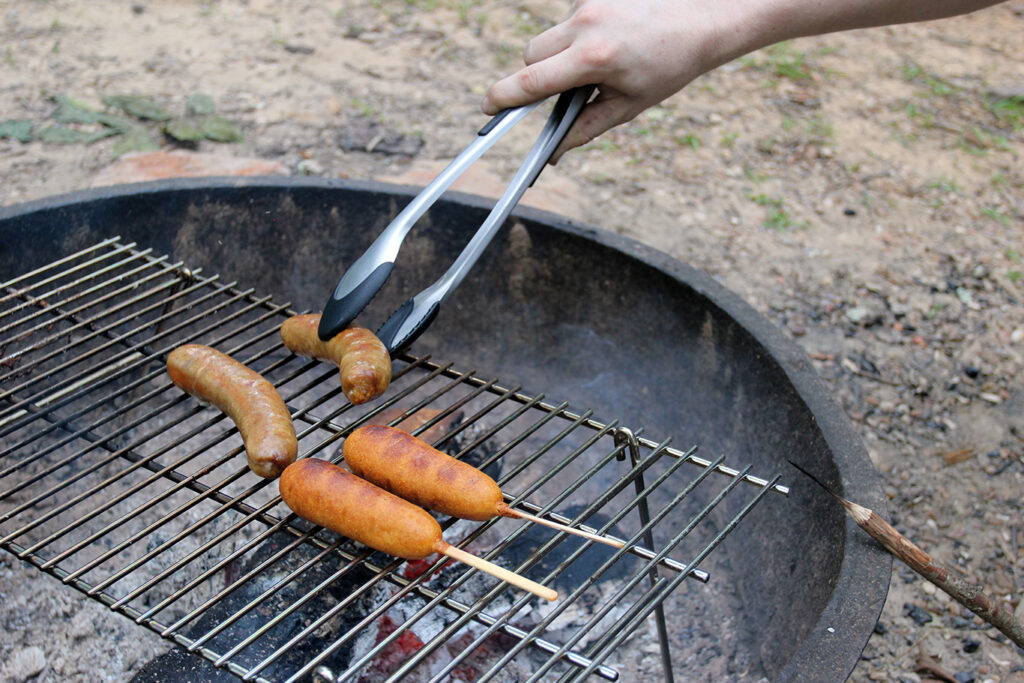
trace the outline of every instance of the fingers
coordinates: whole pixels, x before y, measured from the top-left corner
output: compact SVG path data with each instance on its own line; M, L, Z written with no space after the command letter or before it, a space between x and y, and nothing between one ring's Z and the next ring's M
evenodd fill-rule
M486 93L481 107L485 114L493 115L505 108L525 105L587 83L586 73L574 61L570 50L563 50L548 58L529 65L517 72L494 83Z
M552 57L570 47L574 39L573 34L568 28L567 24L558 24L536 36L525 45L523 52L524 64L530 65Z
M637 113L634 102L619 93L610 93L605 89L598 97L583 109L549 161L552 165L556 164L565 152L588 143L611 128L633 119Z

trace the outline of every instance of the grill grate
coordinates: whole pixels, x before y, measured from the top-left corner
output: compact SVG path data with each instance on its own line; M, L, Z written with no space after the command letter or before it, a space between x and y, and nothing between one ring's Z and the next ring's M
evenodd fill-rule
M331 680L402 678L436 680L472 674L474 679L574 680L593 674L612 681L619 677L616 652L653 616L663 665L671 671L671 649L662 605L685 579L709 580L698 566L769 491L788 492L778 483L700 457L611 422L427 357L404 356L396 361L392 386L381 400L355 407L343 398L334 368L293 356L279 343L278 326L292 311L285 305L113 238L4 283L0 298L0 546L63 582L247 680L295 680L313 673ZM260 372L275 384L293 413L302 457L338 458L345 434L370 420L396 423L424 408L437 412L414 432L493 474L512 506L628 541L619 551L505 517L483 523L441 518L447 541L560 590L561 599L550 606L447 558L412 563L382 555L297 518L280 502L276 484L249 473L237 432L229 419L180 392L166 377L164 362L170 349L189 341L215 346Z

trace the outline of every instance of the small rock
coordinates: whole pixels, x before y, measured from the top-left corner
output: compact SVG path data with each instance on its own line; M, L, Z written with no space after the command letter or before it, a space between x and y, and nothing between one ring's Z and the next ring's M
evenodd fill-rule
M911 618L918 626L923 626L932 621L933 619L932 615L926 610L916 605L907 602L904 606L905 614Z
M313 159L309 159L298 162L297 171L303 175L322 175L324 172L324 168L320 163Z
M846 310L846 317L854 323L864 327L868 327L879 324L884 320L886 312L885 306L880 302L871 300Z
M79 611L71 620L69 632L72 637L76 639L82 639L96 632L91 618L83 611Z
M958 615L951 618L951 623L952 628L960 630L969 628L971 624L970 620Z
M972 674L965 672L954 672L954 677L958 683L975 683L975 678Z
M979 376L981 371L978 367L971 365L965 365L963 369L964 374L969 377L973 379Z
M393 130L387 129L377 123L363 117L356 117L341 128L337 138L339 147L346 151L355 151L387 155L416 156L424 144L423 139L413 136L408 136Z
M981 643L977 640L971 638L967 638L962 641L963 643L963 652L970 654L976 652L979 648Z
M46 658L43 649L33 646L17 651L10 659L4 669L5 679L19 681L27 680L41 673L46 667Z
M880 635L887 635L888 631L887 627L880 621L875 623L874 629L874 633Z
M851 217L853 217L857 215L857 211L855 209L847 207L848 208L844 208L843 212L844 216Z

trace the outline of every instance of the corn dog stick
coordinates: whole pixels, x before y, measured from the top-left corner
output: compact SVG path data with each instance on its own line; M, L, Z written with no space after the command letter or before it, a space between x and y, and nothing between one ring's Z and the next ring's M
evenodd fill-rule
M617 548L624 548L624 543L620 541L546 519L513 508L502 502L498 507L498 512L501 516L524 519L550 528L568 533Z
M441 540L436 543L434 547L435 551L476 568L523 590L550 601L558 600L558 593L554 590L544 586L483 559L464 551Z

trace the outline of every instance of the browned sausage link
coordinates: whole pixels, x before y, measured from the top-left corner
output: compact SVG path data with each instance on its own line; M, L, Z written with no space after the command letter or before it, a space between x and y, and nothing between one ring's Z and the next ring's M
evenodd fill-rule
M441 550L443 542L441 527L426 511L326 461L307 458L298 461L286 468L279 481L281 496L290 509L302 518L360 542L372 548L404 559L421 559Z
M288 410L274 386L260 375L227 355L207 346L189 344L174 349L168 356L167 369L173 382L188 393L212 404L224 412L233 420L242 436L250 469L260 477L276 478L296 458L298 447L293 424Z
M289 318L282 324L281 333L283 344L295 354L331 361L339 366L343 391L348 399L355 404L365 403L381 395L389 385L392 370L390 356L384 344L369 330L359 327L349 327L327 342L320 340L317 333L320 318L320 314L306 314Z
M478 469L440 452L421 440L401 430L387 426L371 425L358 428L346 438L343 448L344 459L356 474L401 497L430 509L461 518L482 521L504 513L507 508L500 489L493 479Z

